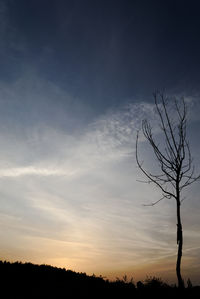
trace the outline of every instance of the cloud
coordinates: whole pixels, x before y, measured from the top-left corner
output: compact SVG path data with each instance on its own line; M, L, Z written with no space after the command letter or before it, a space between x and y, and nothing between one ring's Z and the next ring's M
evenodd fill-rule
M101 274L105 272L110 277L119 271L124 271L137 268L141 265L151 265L173 258L175 263L176 243L176 224L174 204L168 200L153 208L144 208L141 204L150 202L160 196L156 189L149 186L140 184L136 180L142 176L136 167L135 158L135 138L142 119L147 118L155 122L153 105L148 103L131 103L122 107L108 110L104 115L92 118L82 116L79 110L70 108L72 100L65 92L44 81L34 88L32 82L23 94L22 85L23 80L14 83L9 91L5 84L1 98L1 114L4 114L0 131L0 190L1 224L3 228L1 235L3 257L19 259L25 258L37 262L45 262L68 267L78 271ZM190 213L198 221L198 212L197 195L190 207ZM189 215L186 222L189 236L191 231L197 232L199 226L194 227ZM185 245L188 250L199 246L196 238L188 239L189 243ZM22 119L18 117L16 107L22 108L26 115ZM60 94L63 100L59 102L55 100ZM48 86L48 93L43 101L43 96ZM48 96L52 107L48 108ZM147 150L145 160L150 156ZM187 216L187 208L182 214ZM146 144L142 142L142 151ZM11 117L4 117L12 112ZM197 206L193 210L194 202ZM195 250L195 259L198 254Z
M15 168L1 169L0 172L0 177L16 177L30 175L46 176L65 175L73 175L73 172L67 174L67 172L63 172L57 169L38 168L34 167L35 166L31 166L29 167L21 167Z

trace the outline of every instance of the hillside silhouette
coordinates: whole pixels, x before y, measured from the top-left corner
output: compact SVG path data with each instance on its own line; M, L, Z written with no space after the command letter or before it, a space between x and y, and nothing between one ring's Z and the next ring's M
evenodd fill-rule
M26 263L16 262L12 263L5 261L0 261L0 272L1 298L70 298L96 298L112 298L116 296L123 298L148 298L151 294L154 298L161 297L166 298L171 295L183 295L177 293L182 292L189 298L197 298L200 293L200 287L192 287L191 283L188 284L188 287L181 291L174 286L170 286L163 282L161 279L153 277L147 278L144 282L138 281L135 286L134 281L128 281L126 276L122 279L116 279L116 281L110 281L94 275L90 276L85 273L79 273L63 268L59 268L46 265L38 265L30 263Z

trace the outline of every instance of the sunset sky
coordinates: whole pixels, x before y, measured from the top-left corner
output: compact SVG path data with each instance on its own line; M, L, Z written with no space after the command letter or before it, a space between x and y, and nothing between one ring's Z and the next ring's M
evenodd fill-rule
M136 166L135 155L136 134L141 125L141 121L146 118L151 121L158 139L160 131L155 120L154 102L152 94L155 90L164 88L168 96L184 97L188 106L188 138L197 173L200 172L200 23L200 1L170 0L166 1L140 0L0 0L0 259L5 260L48 264L90 274L102 275L110 279L127 275L135 280L145 279L146 275L155 275L171 282L176 282L175 267L177 250L176 239L176 206L172 199L165 200L153 207L143 206L160 198L159 190L154 186L137 182L145 178ZM185 280L189 277L195 283L200 283L200 182L196 182L183 195L182 214L184 241L182 272ZM150 148L142 137L139 143L141 159L150 170L155 167Z

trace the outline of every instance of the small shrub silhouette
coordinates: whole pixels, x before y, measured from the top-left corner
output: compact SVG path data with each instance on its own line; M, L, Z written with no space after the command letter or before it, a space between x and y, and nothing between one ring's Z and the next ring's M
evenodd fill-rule
M170 286L168 285L164 282L163 283L162 279L154 276L153 277L149 276L151 277L146 276L148 277L145 280L145 287L150 288L158 289L161 288L166 288Z

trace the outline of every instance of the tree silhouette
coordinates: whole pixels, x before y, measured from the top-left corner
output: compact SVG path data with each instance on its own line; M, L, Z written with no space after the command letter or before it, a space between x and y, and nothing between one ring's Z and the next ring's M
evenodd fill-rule
M186 128L187 130L187 108L183 97L179 100L175 99L172 101L175 115L175 118L170 111L169 100L163 93L157 92L154 93L155 107L155 111L158 116L161 131L163 139L163 143L159 144L154 138L151 125L147 120L143 120L142 125L142 131L144 136L151 146L160 170L160 174L154 174L148 171L143 167L143 163L139 161L138 152L138 145L139 133L137 133L136 144L136 160L138 166L148 179L148 183L154 183L161 190L162 196L160 199L150 204L152 206L166 198L174 198L176 204L177 226L177 241L178 249L176 267L176 272L179 288L184 288L184 282L181 275L181 263L183 242L183 238L181 218L180 208L183 200L182 195L181 197L182 190L200 178L200 176L195 176L194 173L195 168L194 167L189 143L187 139Z

